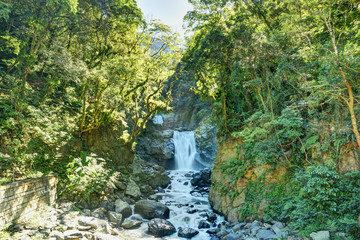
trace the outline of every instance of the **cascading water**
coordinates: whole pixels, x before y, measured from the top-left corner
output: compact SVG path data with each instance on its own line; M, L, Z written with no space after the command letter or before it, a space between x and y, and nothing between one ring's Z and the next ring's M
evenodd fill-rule
M175 149L175 169L178 170L194 170L195 165L196 149L195 139L194 132L190 131L186 131L182 132L174 131L174 135L173 137Z
M181 227L189 227L197 230L200 232L191 239L195 240L203 240L210 239L209 234L205 232L209 229L199 228L199 223L203 220L207 220L204 216L208 212L212 212L208 200L208 191L204 188L193 188L190 183L192 176L201 165L202 165L196 162L196 146L194 132L188 131L179 132L175 130L173 138L175 147L175 170L168 171L171 179L171 185L166 189L164 193L157 193L163 198L159 201L165 204L170 208L170 217L169 221L174 224L177 230ZM223 217L217 216L217 221L210 223L212 227L216 226L216 222L222 221L225 219ZM171 236L164 238L165 239L184 239L177 237L177 232Z

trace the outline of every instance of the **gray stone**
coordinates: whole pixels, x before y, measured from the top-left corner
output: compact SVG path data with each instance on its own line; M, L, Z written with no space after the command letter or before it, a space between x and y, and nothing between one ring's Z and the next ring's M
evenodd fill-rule
M170 212L169 208L165 205L151 200L139 200L135 205L135 213L141 214L140 215L144 218L150 220L154 218L160 218L165 219L169 218L169 214Z
M273 233L273 232L269 230L264 230L262 229L258 231L256 235L256 238L261 239L267 240L268 239L276 239L279 237Z
M91 211L88 209L83 209L82 212L83 212L85 216L90 216L91 215Z
M87 231L93 228L90 226L77 226L77 229L80 231Z
M328 240L330 239L330 235L329 231L321 231L317 232L314 232L310 234L310 236L312 239L313 240Z
M94 234L95 240L120 240L120 238L113 236L109 234L99 233L98 232Z
M117 224L121 224L123 220L123 218L122 214L117 212L111 211L109 211L107 215L109 220L109 221L113 222Z
M67 240L76 240L82 238L84 236L83 232L81 232L77 230L68 230L64 232L64 239Z
M100 218L105 218L105 215L107 211L105 208L101 207L100 207L96 209L91 212L91 216L93 217Z
M250 226L250 231L251 235L256 235L257 233L261 228L261 227L256 225L251 227Z
M134 181L130 179L130 180L126 188L125 193L128 196L137 200L138 199L141 197L141 192L139 187Z
M239 238L238 234L234 233L233 233L226 235L224 239L227 240L238 240Z
M173 224L170 222L166 220L158 218L154 218L148 222L148 229L151 234L157 237L162 237L170 235L176 232L176 230Z
M148 197L150 200L160 200L164 197L163 196L155 194L151 195Z
M98 219L97 219L93 217L87 217L83 216L85 217L79 217L78 220L78 224L82 226L90 226L94 228L98 228L99 222L98 224Z
M120 190L122 191L126 189L126 184L120 181L114 181L115 186Z
M238 223L233 226L233 231L235 231L235 232L240 230L247 224L245 223Z
M124 219L125 218L126 218L132 215L132 210L130 206L127 202L120 200L122 199L117 199L115 202L115 210L117 213L121 213Z
M134 229L140 227L142 223L142 221L136 220L126 220L128 221L124 221L122 224L122 227L126 229Z
M288 236L288 232L284 230L284 226L281 222L280 224L274 224L272 227L272 229L275 233L276 234L281 237L285 237Z
M187 238L191 238L200 233L199 232L199 231L192 228L186 227L179 227L178 232L178 236L180 237Z
M56 231L52 231L49 236L52 237L53 237L57 240L64 240L64 234L62 232Z
M265 223L263 224L265 228L270 229L272 228L272 225L268 224L269 223Z

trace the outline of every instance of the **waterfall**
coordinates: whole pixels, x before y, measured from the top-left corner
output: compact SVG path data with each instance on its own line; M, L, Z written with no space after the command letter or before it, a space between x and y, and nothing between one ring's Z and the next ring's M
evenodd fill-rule
M194 170L195 168L194 164L195 164L196 149L194 132L190 131L181 132L175 131L174 130L174 135L173 137L175 149L175 169L180 170Z

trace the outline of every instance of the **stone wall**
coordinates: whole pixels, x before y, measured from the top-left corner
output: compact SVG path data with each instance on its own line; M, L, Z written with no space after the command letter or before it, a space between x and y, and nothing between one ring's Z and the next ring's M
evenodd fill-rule
M40 178L23 180L2 186L0 186L0 227L4 224L9 223L14 220L36 209L40 206L45 203L50 205L54 203L56 199L58 178L55 176L49 176Z

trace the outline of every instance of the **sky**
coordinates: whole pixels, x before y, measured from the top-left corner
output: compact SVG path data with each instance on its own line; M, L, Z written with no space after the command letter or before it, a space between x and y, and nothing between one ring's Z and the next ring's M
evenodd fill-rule
M156 19L160 19L162 23L171 26L173 30L179 33L183 38L185 30L182 29L183 22L183 18L187 12L193 9L191 4L186 0L137 0L138 5L141 9L143 13L146 20Z

